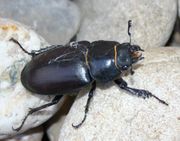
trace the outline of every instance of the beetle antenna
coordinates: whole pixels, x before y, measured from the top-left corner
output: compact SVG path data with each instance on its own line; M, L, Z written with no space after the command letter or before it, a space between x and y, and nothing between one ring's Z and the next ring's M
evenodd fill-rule
M128 33L130 41L129 41L131 45L131 34L130 30L132 26L132 20L129 20L128 23Z
M33 56L36 55L32 52L29 52L22 47L22 46L16 39L12 38L8 40L11 41L18 45L26 54Z

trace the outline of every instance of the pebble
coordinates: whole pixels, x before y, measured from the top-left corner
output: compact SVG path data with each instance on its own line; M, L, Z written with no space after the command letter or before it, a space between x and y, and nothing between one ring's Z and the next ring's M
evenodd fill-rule
M23 133L11 138L2 140L0 141L41 141L43 137L44 132L43 134L43 129L40 125L40 127L34 128L24 133Z
M164 46L168 40L173 30L176 18L177 12L177 0L163 0L165 1L157 0L152 2L147 0L141 0L137 1L131 0L123 0L125 1L114 0L108 1L110 0L78 0L77 4L79 5L82 14L84 19L83 19L78 36L77 35L78 40L88 40L92 41L97 40L113 40L121 42L129 42L129 38L127 32L128 20L132 20L132 43L140 45L142 48Z
M38 49L47 46L48 44L44 39L32 30L26 26L14 21L0 18L0 61L1 59L0 68L0 103L1 107L0 114L0 139L6 138L23 132L29 129L37 126L41 124L51 117L57 110L60 105L52 106L40 112L37 112L27 118L23 127L19 132L13 130L12 128L18 128L22 121L28 112L30 108L35 108L50 102L54 96L45 96L41 95L33 94L25 89L22 85L20 79L20 75L21 71L25 65L31 58L31 57L26 54L14 43L8 40L12 37L19 41L24 48L29 51Z
M0 17L2 17L16 20L29 26L42 36L51 44L66 44L76 33L79 28L80 22L80 15L78 7L72 2L68 0L28 0L30 1L24 0L13 1L9 0L1 0L0 3Z

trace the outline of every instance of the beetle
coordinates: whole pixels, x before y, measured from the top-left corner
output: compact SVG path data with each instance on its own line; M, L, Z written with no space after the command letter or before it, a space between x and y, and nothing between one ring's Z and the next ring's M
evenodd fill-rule
M94 92L96 88L96 82L105 83L110 81L114 81L120 88L128 92L133 95L140 97L145 98L153 97L163 104L168 105L164 100L162 100L150 92L146 90L133 88L129 87L127 83L123 79L121 75L125 71L129 71L132 75L134 72L131 66L140 60L144 59L141 52L145 51L137 45L131 45L131 35L130 29L132 24L130 19L128 22L128 33L130 40L128 43L120 43L116 41L110 41L100 40L92 42L86 41L77 41L71 42L65 45L53 45L42 49L29 52L23 48L19 42L16 39L12 38L10 40L17 44L25 53L32 56L31 61L26 64L21 73L21 81L24 87L31 92L44 95L55 95L54 99L49 103L36 108L31 109L27 115L26 115L21 124L18 128L13 128L13 130L19 131L22 127L28 116L35 112L55 104L57 104L64 94L65 96L70 92L76 92L80 90L87 85L91 85L91 88L89 92L87 101L86 103L84 116L82 120L79 124L75 125L71 124L75 128L79 128L83 124L86 119L91 99L94 95Z

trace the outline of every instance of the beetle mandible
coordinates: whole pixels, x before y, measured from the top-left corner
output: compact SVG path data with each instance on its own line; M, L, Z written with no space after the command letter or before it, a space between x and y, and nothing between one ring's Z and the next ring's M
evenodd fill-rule
M114 81L120 88L128 92L133 95L140 97L145 98L153 97L163 104L168 105L167 103L151 93L147 90L139 89L128 87L128 85L121 76L122 72L129 71L132 75L134 72L131 66L144 58L140 52L144 51L137 45L131 45L131 19L128 22L128 34L130 39L129 43L121 43L114 41L106 41L102 40L91 42L87 41L83 41L71 42L66 45L53 45L42 49L29 52L23 48L19 42L16 39L12 38L10 40L17 44L23 51L32 57L31 61L27 63L21 73L21 81L24 87L28 90L34 93L45 95L55 95L54 99L49 103L36 108L31 109L27 115L26 115L21 124L18 128L14 128L12 129L18 131L21 129L29 115L35 112L50 106L58 103L62 96L67 94L70 92L78 91L87 85L91 84L91 88L89 92L88 97L85 108L85 112L84 116L82 120L79 124L75 125L71 124L75 128L80 127L84 122L87 116L88 111L90 103L95 91L96 87L96 82L105 83L110 81Z

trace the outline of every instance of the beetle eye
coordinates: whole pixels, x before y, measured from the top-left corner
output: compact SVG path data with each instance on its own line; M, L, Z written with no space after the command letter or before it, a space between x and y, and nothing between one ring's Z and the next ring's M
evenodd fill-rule
M127 70L128 68L128 66L126 65L124 66L122 66L122 70Z
M131 53L139 51L145 51L139 47L141 46L135 45L131 45L130 49L129 47Z

